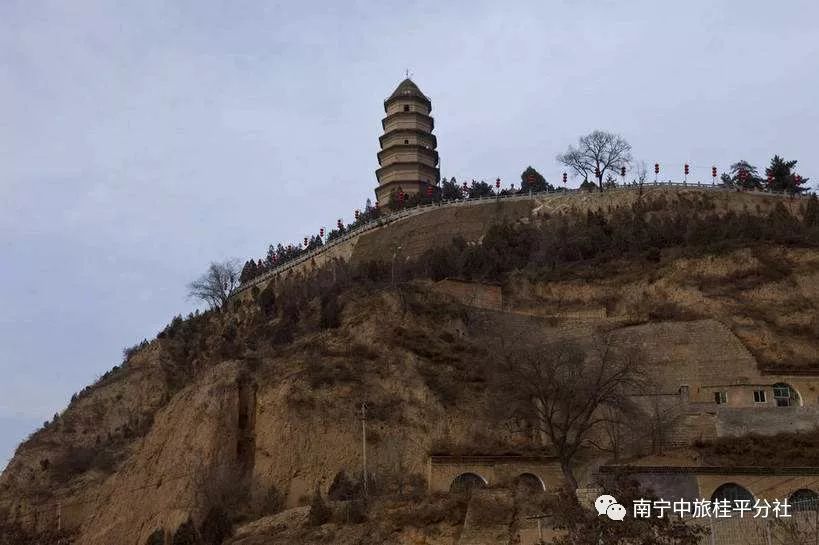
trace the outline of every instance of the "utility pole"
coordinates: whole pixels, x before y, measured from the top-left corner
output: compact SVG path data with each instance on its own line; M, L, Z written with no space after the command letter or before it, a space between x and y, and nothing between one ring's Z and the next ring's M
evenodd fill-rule
M364 497L366 498L368 494L368 487L367 462L366 451L367 447L366 434L366 428L367 416L366 412L367 408L366 403L362 402L361 405L362 438L362 456L363 478L363 489Z
M58 500L57 505L57 533L61 532L61 519L62 517L61 502L62 501Z

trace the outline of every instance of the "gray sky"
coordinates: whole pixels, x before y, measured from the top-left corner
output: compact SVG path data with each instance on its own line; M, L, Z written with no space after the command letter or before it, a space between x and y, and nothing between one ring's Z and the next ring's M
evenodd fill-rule
M270 242L293 241L344 218L373 194L382 103L410 68L418 85L432 100L444 175L463 179L500 178L518 183L522 168L531 163L554 183L562 170L553 159L580 135L598 128L622 133L633 145L636 158L663 164L665 177L678 177L686 160L704 180L713 163L721 168L742 157L762 167L775 152L798 160L801 174L819 179L819 112L816 101L819 91L819 4L812 1L645 1L485 2L481 1L235 2L207 0L118 2L83 0L1 0L0 5L0 468L21 439L66 404L72 394L120 361L123 347L154 336L174 314L190 312L184 286L214 259L259 257Z

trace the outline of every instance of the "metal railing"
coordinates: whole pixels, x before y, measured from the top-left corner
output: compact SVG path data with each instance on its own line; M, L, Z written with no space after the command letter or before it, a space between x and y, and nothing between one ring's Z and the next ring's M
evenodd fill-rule
M428 212L434 209L477 205L497 201L513 201L547 197L556 198L564 195L591 194L596 192L578 188L551 191L531 192L524 194L511 194L449 200L445 200L396 211L372 220L320 246L269 270L241 285L231 293L231 298L293 268L351 239L371 230L379 228L399 220ZM604 189L604 193L612 191L638 191L642 189L658 187L670 187L729 192L736 192L764 196L803 198L810 196L807 192L795 194L779 191L742 190L713 184L703 184L699 182L674 182L669 180L665 182L660 181L641 184L630 184L618 185Z

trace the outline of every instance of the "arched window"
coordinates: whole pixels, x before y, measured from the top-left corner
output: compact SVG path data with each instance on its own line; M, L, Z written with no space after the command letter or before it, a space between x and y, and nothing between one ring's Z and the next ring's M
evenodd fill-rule
M776 404L779 407L799 406L801 404L798 392L788 384L782 383L773 384L773 393Z
M792 510L799 511L811 511L816 509L819 505L819 494L809 489L800 489L791 494L788 500Z
M726 483L716 489L711 498L712 502L719 500L728 500L733 506L734 500L746 500L751 502L752 506L754 502L754 497L749 491L741 486L734 483Z
M449 491L458 493L469 492L475 489L483 488L488 484L487 481L480 476L474 473L464 473L454 478Z
M516 491L530 494L543 492L545 488L544 484L539 477L531 473L525 473L520 475L515 479L514 483Z

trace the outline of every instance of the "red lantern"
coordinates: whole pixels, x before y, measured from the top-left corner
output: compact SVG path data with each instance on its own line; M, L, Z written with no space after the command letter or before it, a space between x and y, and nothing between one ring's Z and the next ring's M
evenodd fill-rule
M467 183L465 182L463 182L463 190L465 193L468 189Z
M530 172L527 176L527 182L531 185L533 185L535 181L535 178L534 173Z
M338 219L337 222L337 227L339 230L343 228L343 226L342 219Z
M378 201L376 201L374 207L377 211L379 209L379 205Z
M802 183L802 176L797 174L795 177L795 180L797 185Z
M562 180L564 184L564 186L567 182L567 173L565 172L563 172L562 176Z
M324 228L320 228L320 237L323 238L324 236Z
M596 167L595 170L595 177L599 178L601 177L601 173L599 168Z
M501 182L500 178L497 178L495 183L496 189L499 189L500 187Z
M684 174L687 176L689 173L689 166L690 165L686 164L684 166Z
M427 185L427 187L426 191L427 197L432 198L433 194L433 189L432 185Z
M715 178L716 178L717 174L717 167L713 166L712 169L712 177Z
M360 212L357 208L354 212L354 216L356 221L358 220L360 215Z
M304 246L307 247L308 245L308 237L304 237Z
M621 177L625 177L626 173L626 168L627 167L623 166L621 168Z
M655 174L659 174L660 168L660 167L659 163L655 163L654 168Z

